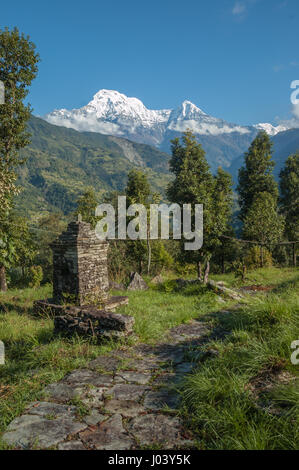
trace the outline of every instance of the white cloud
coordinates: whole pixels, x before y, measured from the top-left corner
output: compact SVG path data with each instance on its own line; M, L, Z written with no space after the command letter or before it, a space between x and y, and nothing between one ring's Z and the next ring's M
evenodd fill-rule
M287 120L280 120L280 122L279 123L284 126L288 129L295 128L299 128L299 103L297 104L292 105L292 113L293 117L291 119Z
M247 10L247 6L246 6L245 2L237 1L234 6L232 10L232 14L236 16L239 16L245 14Z
M97 119L96 115L83 116L67 117L63 117L58 115L54 115L48 114L43 118L47 121L52 124L69 128L72 128L78 131L82 132L86 131L91 132L96 132L108 135L112 135L123 136L124 132L121 130L119 125L113 123L100 121Z
M260 1L261 0L236 0L232 9L232 13L236 20L240 20L244 19L247 15L250 8Z
M179 132L183 132L190 129L195 133L202 135L213 135L230 134L236 132L243 134L246 134L250 132L246 127L238 126L234 126L224 125L220 128L218 124L205 123L201 123L195 120L186 120L182 121L179 121L171 124L167 127L171 130L174 130Z

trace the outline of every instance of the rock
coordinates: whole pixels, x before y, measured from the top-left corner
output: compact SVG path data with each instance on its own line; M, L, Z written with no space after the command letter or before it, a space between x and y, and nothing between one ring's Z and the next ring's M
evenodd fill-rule
M128 371L121 371L115 376L117 377L115 378L120 377L126 382L135 383L143 385L147 384L151 378L151 374L149 373L140 372Z
M185 374L190 373L195 366L195 363L189 362L185 362L176 366L175 372L179 374Z
M181 426L178 418L160 414L148 414L146 415L138 416L132 419L128 424L128 431L137 439L141 446L152 446L156 444L163 445L164 450L175 448L177 440L181 440Z
M133 446L134 442L129 436L123 427L121 414L117 414L112 417L106 421L100 424L97 429L92 431L88 430L80 433L80 437L85 445L93 449L100 450L128 450Z
M65 405L49 402L40 402L36 401L29 404L29 405L26 409L26 413L39 416L56 418L59 417L63 417L63 416L67 418L76 416L76 406Z
M163 283L163 279L161 275L161 274L157 275L151 280L151 283L157 285Z
M137 403L133 400L121 400L111 399L105 403L105 410L106 410L111 413L116 414L120 414L124 417L128 418L129 417L134 417L143 412L144 412L144 409L142 405Z
M83 419L84 422L89 425L96 425L106 420L107 419L107 415L104 415L100 413L95 409L92 409L89 415L84 416Z
M25 449L32 448L49 448L56 445L70 436L78 433L86 428L86 424L81 422L76 421L70 417L60 417L56 419L46 419L45 417L36 415L24 415L19 418L17 418L11 422L6 431L2 437L3 441L7 444L15 447Z
M116 370L120 367L121 361L119 358L111 356L99 356L99 357L95 359L88 364L91 369L108 371L111 372Z
M75 398L81 398L84 393L85 389L84 384L80 387L76 387L62 383L53 383L44 388L44 394L51 399L61 403L65 403Z
M148 287L146 283L140 275L136 272L135 273L131 273L130 280L130 282L127 288L129 290L144 290L148 289Z
M111 280L109 282L109 288L115 290L125 290L125 288L124 284L120 283L117 283Z
M104 309L106 311L113 311L117 308L121 306L127 305L129 302L129 300L127 296L112 296L108 298L109 299L105 302Z
M58 450L86 450L86 449L80 440L73 440L71 441L65 442L58 445Z
M179 403L180 399L179 395L176 393L174 393L167 389L163 389L156 391L151 391L146 393L144 401L144 409L156 411L161 410L166 407L168 407L172 409L176 409Z
M92 385L96 387L103 386L110 386L113 382L113 376L106 374L100 374L91 370L87 369L78 369L68 374L64 377L62 382L71 385L75 386L86 385Z
M108 311L100 310L93 306L87 306L81 309L76 308L76 310L62 316L55 317L54 320L55 331L70 334L86 335L96 337L100 341L106 339L118 339L124 336L131 334L133 330L134 318L130 316L115 313Z
M213 290L217 293L225 296L234 300L239 300L243 298L243 296L234 291L233 290L223 286L223 285L212 280L207 281L207 285L209 288Z
M96 387L98 388L93 388L89 389L81 399L83 403L90 407L99 407L103 406L104 402L104 396L108 389L107 387Z
M170 332L171 337L177 342L185 342L189 340L197 339L201 339L206 335L208 331L208 326L198 321L193 321L186 324L179 325L171 329Z
M109 390L109 395L110 395L116 399L121 400L126 400L128 397L133 400L137 400L141 398L144 394L147 389L149 388L143 385L125 384L117 384Z

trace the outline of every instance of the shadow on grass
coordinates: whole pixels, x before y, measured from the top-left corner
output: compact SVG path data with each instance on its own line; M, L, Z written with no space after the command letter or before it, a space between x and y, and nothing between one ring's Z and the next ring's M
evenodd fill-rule
M17 312L20 315L25 315L27 314L33 317L33 307L31 304L27 306L23 306L16 304L18 303L13 303L9 301L0 302L0 314L3 313Z
M290 288L296 288L299 282L299 273L296 277L287 281L284 281L276 286L271 292L275 294L280 294Z

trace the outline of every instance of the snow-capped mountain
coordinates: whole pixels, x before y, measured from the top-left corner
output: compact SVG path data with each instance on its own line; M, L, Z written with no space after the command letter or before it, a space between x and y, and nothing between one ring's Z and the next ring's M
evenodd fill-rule
M254 127L259 130L262 130L266 131L269 136L274 136L280 132L283 132L289 129L289 128L283 125L273 126L272 124L268 123L260 123L253 126Z
M204 146L211 166L215 167L220 164L225 167L229 166L231 161L245 151L254 137L261 128L272 136L285 129L281 126L275 127L270 124L262 123L255 126L240 126L209 115L191 102L186 100L177 109L149 110L139 99L127 96L116 91L103 89L94 95L93 99L84 107L71 110L64 109L56 110L44 116L45 120L52 124L72 128L79 131L89 131L126 138L141 143L153 145L164 151L169 151L171 138L178 136L187 129L191 129Z
M169 109L156 110L148 109L139 99L126 96L116 91L103 89L99 91L87 105L79 109L68 110L64 109L52 111L43 118L53 124L74 128L79 131L91 131L132 138L132 134L139 141L156 145L160 145L163 140L163 135L166 130L182 132L188 128L192 129L196 134L211 135L229 134L235 132L245 134L250 132L249 128L228 123L220 119L210 116L192 103L186 100L177 108L173 110Z

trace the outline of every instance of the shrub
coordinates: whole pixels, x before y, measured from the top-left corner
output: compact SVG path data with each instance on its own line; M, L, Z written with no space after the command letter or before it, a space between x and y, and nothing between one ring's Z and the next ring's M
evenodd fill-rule
M28 271L28 283L29 287L34 288L38 288L43 278L43 271L41 266L37 265L38 266L31 266Z
M260 267L261 263L261 251L259 246L251 246L247 251L247 253L244 259L245 266L249 269L256 269ZM263 265L264 267L268 267L272 266L273 262L271 252L264 247L263 248Z

